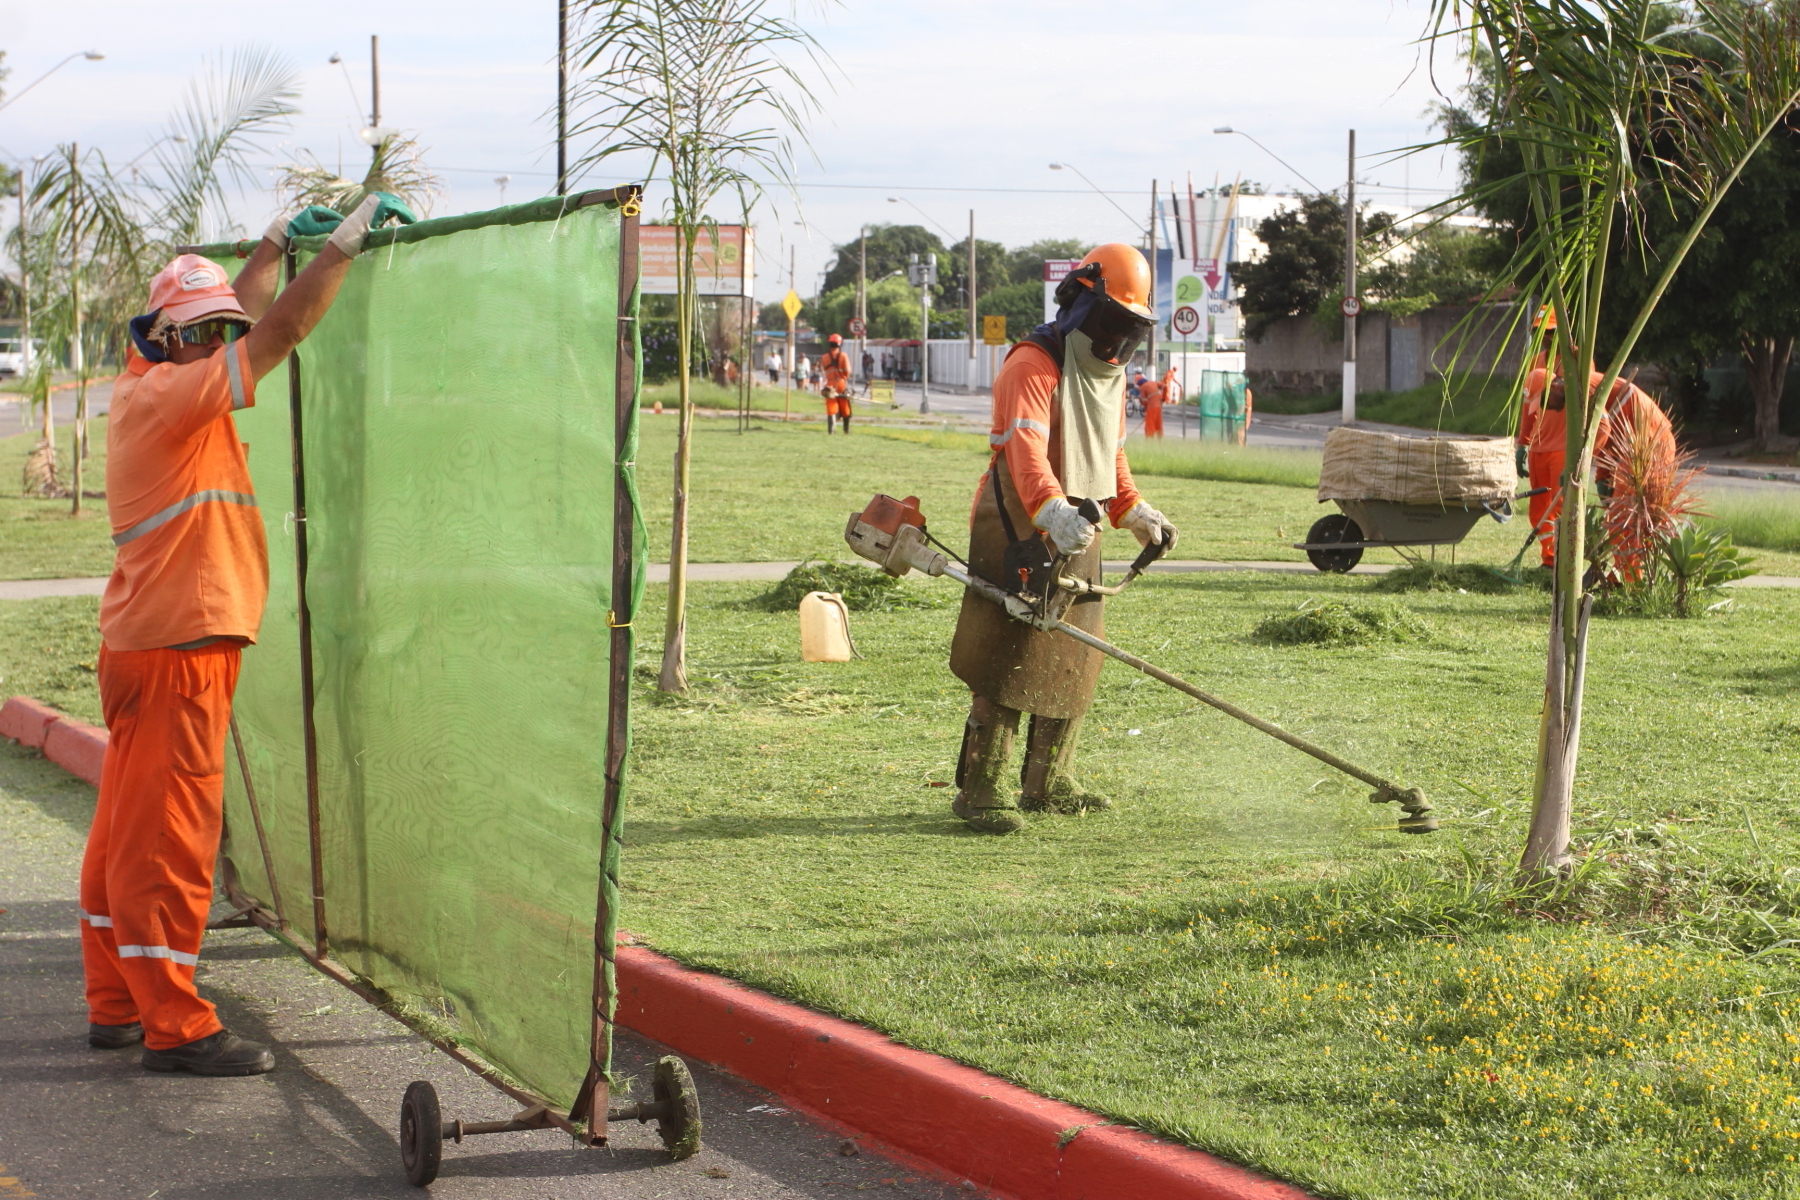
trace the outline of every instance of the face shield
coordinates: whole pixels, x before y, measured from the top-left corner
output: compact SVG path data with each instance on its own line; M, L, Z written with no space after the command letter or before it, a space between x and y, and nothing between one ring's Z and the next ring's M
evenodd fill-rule
M1116 363L1126 362L1151 330L1154 323L1109 298L1101 297L1091 308L1078 327L1090 338L1094 355L1099 358Z

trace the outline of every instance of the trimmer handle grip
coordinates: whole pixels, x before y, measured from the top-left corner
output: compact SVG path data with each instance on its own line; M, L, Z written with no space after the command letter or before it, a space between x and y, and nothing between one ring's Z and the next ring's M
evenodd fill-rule
M1168 548L1169 539L1165 538L1145 544L1129 570L1132 575L1140 574L1147 569L1149 565L1158 560L1165 554Z
M1104 514L1098 503L1090 498L1072 498L1072 502L1081 516L1091 525L1099 525Z

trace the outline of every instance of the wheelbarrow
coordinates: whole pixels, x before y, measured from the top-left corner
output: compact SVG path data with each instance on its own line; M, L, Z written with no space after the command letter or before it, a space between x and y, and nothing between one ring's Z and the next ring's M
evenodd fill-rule
M1416 562L1420 556L1408 552L1412 548L1459 544L1485 515L1502 524L1511 518L1513 501L1525 499L1547 489L1537 489L1515 497L1445 502L1441 504L1404 503L1374 498L1334 500L1342 512L1323 517L1311 526L1305 542L1296 544L1320 572L1347 573L1359 563L1366 548L1389 547Z

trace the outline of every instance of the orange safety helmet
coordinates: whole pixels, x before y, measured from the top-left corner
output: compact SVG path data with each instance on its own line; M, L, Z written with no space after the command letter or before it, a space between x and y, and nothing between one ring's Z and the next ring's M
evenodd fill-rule
M1558 327L1555 310L1550 304L1544 304L1540 309L1534 324L1535 328L1554 330Z
M831 333L827 340L829 344L836 346L841 346L843 340L841 335L836 333Z
M1101 298L1112 300L1147 323L1156 319L1150 304L1152 285L1150 267L1142 252L1124 243L1106 243L1092 249L1058 287L1056 298L1060 306L1076 298L1075 286L1083 286L1097 290Z

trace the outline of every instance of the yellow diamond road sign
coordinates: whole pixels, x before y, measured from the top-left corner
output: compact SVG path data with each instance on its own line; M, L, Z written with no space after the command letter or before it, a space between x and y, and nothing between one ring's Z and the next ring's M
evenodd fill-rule
M982 316L982 337L984 344L993 345L1001 345L1006 343L1006 318L1004 314Z
M795 320L802 308L802 303L796 292L790 289L782 301L782 309L790 321Z

